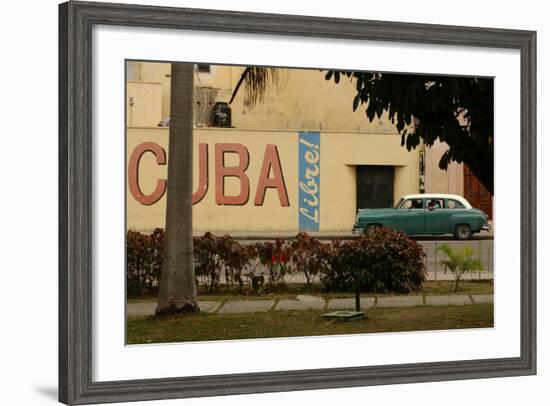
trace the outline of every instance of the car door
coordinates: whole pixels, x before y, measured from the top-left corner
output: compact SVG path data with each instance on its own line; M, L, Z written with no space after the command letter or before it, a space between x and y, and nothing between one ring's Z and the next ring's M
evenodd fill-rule
M424 199L406 199L397 210L397 223L395 227L411 235L424 233L424 219L425 215L424 204Z
M448 232L451 212L447 209L445 200L438 198L427 198L425 206L425 233L430 234L443 234Z
M453 199L447 199L446 206L448 214L449 212L448 226L447 233L453 233L456 225L460 223L465 223L470 224L471 214L471 209L467 209L462 203L457 200Z

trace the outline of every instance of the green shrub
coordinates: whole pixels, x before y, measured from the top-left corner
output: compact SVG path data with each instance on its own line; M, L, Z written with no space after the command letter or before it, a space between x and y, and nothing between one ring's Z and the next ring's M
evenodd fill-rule
M210 293L220 288L223 279L224 283L228 285L237 284L241 293L245 283L250 283L255 274L260 274L259 267L264 265L268 272L268 287L272 289L283 281L284 277L291 269L289 246L287 242L281 239L275 241L255 244L241 244L228 235L217 237L208 232L202 236L193 238L193 248L195 273L198 285L205 286ZM127 233L127 295L132 296L138 296L157 293L162 266L164 239L164 230L157 228L151 235L130 230Z
M344 242L335 241L332 245L330 257L330 267L321 277L324 288L331 291L353 290L355 286L355 278L359 278L362 291L408 293L419 289L426 278L426 270L424 261L425 253L421 245L417 242L407 237L404 233L380 226L369 235L363 234L354 241Z
M256 252L253 246L245 247L228 235L218 238L217 248L217 252L220 257L224 267L226 284L233 285L233 283L237 283L239 287L239 292L242 293L243 287L245 280L251 279L253 274L251 270L250 263L256 259Z
M263 290L264 281L268 290L272 291L281 286L286 275L293 272L304 273L308 286L319 277L325 290L336 291L354 290L355 285L354 278L360 275L362 291L385 292L412 292L420 287L425 278L424 252L420 244L408 238L403 233L380 227L371 235L363 235L354 241L344 242L336 240L329 244L323 244L305 233L299 233L291 242L280 239L253 244L241 244L230 236L217 237L208 232L202 236L194 238L194 259L197 284L205 286L210 293L220 288L222 280L228 285L237 284L241 293L244 285L255 282L255 291ZM158 228L150 235L132 231L127 232L127 290L129 297L157 293L162 266L164 231ZM263 274L266 270L267 274L265 280Z
M328 268L328 261L329 245L320 243L318 240L310 236L306 232L302 232L297 234L295 238L291 241L289 250L292 263L293 270L304 274L307 286L310 286L315 279Z
M137 296L147 294L153 294L157 292L159 283L162 266L164 239L164 230L157 228L149 235L133 231L128 231L126 241L126 250L127 258L126 262L127 268L126 274L127 292L128 296Z
M193 246L195 269L195 274L199 285L207 286L209 292L212 292L219 287L220 281L221 271L223 264L222 259L218 252L218 241L209 231L201 237L195 237L193 240Z
M267 288L272 291L277 286L283 284L285 275L292 271L290 259L290 248L288 242L279 238L273 242L266 241L262 243L256 243L256 248L255 252L257 256L257 260L267 269L268 273Z
M342 242L339 240L333 240L330 245L328 260L329 265L321 275L321 282L325 291L349 291L354 290L356 271L361 270L361 253L358 245L354 242Z

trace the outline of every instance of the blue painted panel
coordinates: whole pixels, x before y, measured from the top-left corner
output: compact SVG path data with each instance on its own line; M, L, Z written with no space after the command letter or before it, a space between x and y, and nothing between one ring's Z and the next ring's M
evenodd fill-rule
M298 176L299 198L299 231L319 231L320 223L320 163L321 153L319 132L299 132L298 144L299 162Z

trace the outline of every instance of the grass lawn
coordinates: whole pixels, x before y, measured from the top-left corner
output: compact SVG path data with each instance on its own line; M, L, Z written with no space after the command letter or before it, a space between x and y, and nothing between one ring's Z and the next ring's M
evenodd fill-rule
M354 297L354 293L350 292L336 292L334 293L322 292L320 285L315 285L308 287L304 284L289 284L272 293L268 293L258 294L250 291L246 291L242 294L238 294L237 289L226 289L210 294L200 289L198 299L202 301L216 301L241 300L259 300L263 299L270 300L295 299L298 294L313 294L322 296L326 299L337 298L345 298ZM454 281L426 281L420 290L410 295L437 295L466 294L493 294L493 282L488 280L461 281L459 290L454 293ZM129 298L128 303L150 302L157 300L156 296L145 296L136 298ZM373 293L369 294L364 294L361 296L379 296L396 295L394 294Z
M127 334L128 344L198 341L256 338L306 336L364 333L454 329L493 327L493 304L476 304L463 306L423 306L404 308L383 308L368 310L366 319L346 322L325 320L321 315L327 311L275 311L241 314L214 314L202 313L195 316L129 317L127 323Z

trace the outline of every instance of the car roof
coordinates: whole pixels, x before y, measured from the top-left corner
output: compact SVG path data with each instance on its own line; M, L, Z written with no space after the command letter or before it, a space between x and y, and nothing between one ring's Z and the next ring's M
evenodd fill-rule
M402 196L403 199L453 199L458 201L464 205L468 209L472 207L468 201L463 197L459 195L449 194L425 193L427 194L411 194Z

